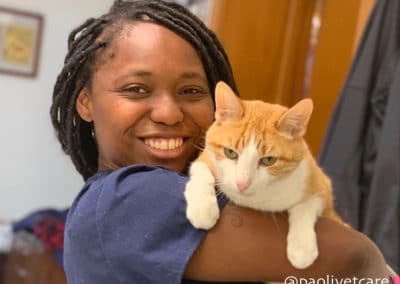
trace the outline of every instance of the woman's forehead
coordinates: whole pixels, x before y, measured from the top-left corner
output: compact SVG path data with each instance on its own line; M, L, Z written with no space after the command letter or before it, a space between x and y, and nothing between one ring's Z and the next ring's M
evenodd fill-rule
M172 31L160 25L147 22L137 22L127 25L121 29L119 34L114 37L113 42L99 57L97 63L97 68L94 70L92 83L100 84L104 88L108 85L116 86L129 82L133 79L163 80L163 82L175 82L185 80L197 81L208 86L208 79L199 56L190 43Z
M203 69L202 63L199 56L196 51L190 43L174 32L163 26L149 22L137 22L130 24L125 24L121 31L114 39L111 45L107 48L103 54L103 63L110 63L113 65L123 65L132 64L143 65L149 67L166 66L171 65L177 68L181 67L186 69L189 68L198 71Z
M153 22L136 22L131 24L125 24L116 40L116 45L119 42L124 44L128 41L136 47L147 49L153 47L159 47L160 43L162 44L162 48L166 48L170 47L182 49L188 49L195 53L195 48L184 38L168 28Z

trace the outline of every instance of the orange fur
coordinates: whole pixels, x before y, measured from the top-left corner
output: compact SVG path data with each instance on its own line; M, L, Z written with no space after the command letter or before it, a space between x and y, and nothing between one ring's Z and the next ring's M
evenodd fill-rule
M305 101L296 105L296 109L290 113L288 108L280 105L267 103L261 101L233 100L230 107L225 107L226 102L229 98L222 96L217 103L216 120L206 133L206 142L205 149L200 155L198 159L207 164L215 177L215 169L209 153L212 152L217 160L226 159L223 148L230 148L240 152L250 139L250 133L255 133L258 151L265 156L271 155L278 157L278 162L266 168L270 175L283 178L291 173L299 164L305 158L309 169L303 199L304 200L314 195L322 196L325 204L322 215L333 219L337 221L342 222L334 210L334 201L330 179L317 164L309 149L307 144L303 137L312 109L312 101ZM219 84L216 91L217 95L222 92L232 92L227 86ZM224 108L218 105L220 103Z

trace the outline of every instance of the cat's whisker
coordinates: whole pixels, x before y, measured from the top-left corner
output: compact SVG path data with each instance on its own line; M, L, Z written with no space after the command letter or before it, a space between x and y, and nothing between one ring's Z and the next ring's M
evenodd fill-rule
M224 197L227 201L228 203L230 200L225 194L224 196Z
M221 194L217 196L222 200L220 201L226 201L224 200L229 201L229 199L226 195L221 192Z
M275 226L277 229L280 235L284 235L282 231L276 218L275 212L272 212L272 218L275 224Z
M193 147L201 152L205 149L204 145L201 145L194 143L191 142L191 144Z
M216 197L225 198L227 198L225 194L223 193L225 192L223 192L217 188L215 190Z

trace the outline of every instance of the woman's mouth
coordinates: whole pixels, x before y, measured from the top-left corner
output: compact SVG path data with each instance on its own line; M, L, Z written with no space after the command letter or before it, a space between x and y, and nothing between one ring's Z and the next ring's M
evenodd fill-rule
M181 147L184 139L181 137L177 137L173 138L146 138L144 139L144 143L151 148L157 150L162 150L166 151L175 150Z

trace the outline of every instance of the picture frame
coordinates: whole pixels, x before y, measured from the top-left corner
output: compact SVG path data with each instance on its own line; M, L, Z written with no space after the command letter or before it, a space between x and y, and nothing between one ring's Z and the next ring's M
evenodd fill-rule
M38 69L42 37L43 25L44 20L42 15L35 13L0 6L0 75L3 74L30 77L36 77L38 73Z

